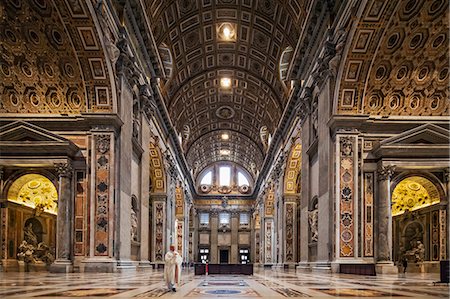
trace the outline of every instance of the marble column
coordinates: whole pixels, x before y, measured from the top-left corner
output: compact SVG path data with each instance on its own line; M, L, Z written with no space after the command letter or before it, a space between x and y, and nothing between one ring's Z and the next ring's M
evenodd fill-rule
M231 215L231 251L230 253L231 257L230 262L231 264L235 264L239 263L238 256L239 256L238 251L238 245L239 241L238 239L239 221L239 217L238 219L239 214L236 212L232 212Z
M217 212L212 212L210 215L210 223L211 227L210 240L210 247L211 245L210 252L210 263L215 264L219 263L218 256L218 221L219 221Z
M386 166L379 165L378 174L378 194L376 202L377 206L376 210L377 216L377 244L375 245L376 251L376 262L377 260L376 269L377 273L390 274L398 273L398 269L394 265L392 258L392 227L391 198L391 189L390 191L391 178L394 173L395 166L390 165Z
M59 176L58 205L56 244L56 258L50 269L51 272L58 272L67 273L73 271L73 264L72 259L73 255L72 251L73 245L72 238L73 216L72 218L73 205L72 180L73 170L70 162L65 163L58 163L54 165Z

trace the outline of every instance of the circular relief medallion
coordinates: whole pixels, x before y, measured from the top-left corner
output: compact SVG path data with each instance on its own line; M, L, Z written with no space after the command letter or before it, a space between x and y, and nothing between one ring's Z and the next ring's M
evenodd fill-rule
M27 33L28 33L29 40L34 44L37 45L39 44L40 40L39 34L34 30L33 29L29 29Z
M427 78L430 71L429 67L427 66L423 66L418 72L416 77L418 81L422 81L426 79Z
M388 49L392 49L396 48L399 44L401 37L399 32L396 32L392 34L391 35L388 39L387 43L387 47Z
M446 0L436 0L432 2L428 9L428 14L431 16L433 16L440 12L440 10L444 8L445 5L448 5L448 1Z
M201 185L200 187L200 191L204 193L206 193L210 192L211 188L210 189L210 185Z
M11 75L10 66L5 63L1 63L0 65L0 69L3 75L6 75L4 76L9 77Z
M64 66L64 71L67 76L73 78L74 76L74 70L73 66L69 63L66 63Z
M226 106L221 106L223 107L219 107L216 111L216 116L222 119L230 119L234 117L235 113L235 112L232 107Z
M52 77L54 76L54 71L52 67L47 63L45 63L44 66L44 72L45 72L47 76Z
M398 95L394 95L390 98L389 103L390 110L391 109L393 110L396 109L400 106L400 97Z
M342 232L341 237L344 242L349 242L351 241L353 236L352 235L351 231L346 229Z
M442 33L438 35L437 35L432 42L432 48L435 49L436 49L443 45L447 37L446 33Z
M412 97L411 97L409 105L410 109L415 110L419 107L420 101L419 97L418 96L414 96Z
M73 93L71 96L70 101L73 107L74 106L75 108L79 108L80 107L82 102L81 98L77 93Z
M50 97L50 101L53 106L58 107L61 105L61 101L56 92L52 92L54 93L51 93L49 99Z
M375 75L375 79L379 81L380 81L386 77L387 69L385 65L380 65L376 70Z
M424 37L423 33L417 33L411 38L410 42L409 47L414 50L415 49L419 46L420 46L424 38Z
M408 71L409 71L407 66L406 65L402 65L398 70L396 75L396 79L400 81L407 77Z
M448 67L443 68L439 73L438 76L438 81L442 82L447 80L449 71Z
M249 192L250 189L248 185L242 185L240 186L239 187L239 192L244 194Z
M10 103L14 106L18 106L19 102L19 98L17 94L15 92L11 92L9 96Z
M12 30L7 28L4 32L6 36L12 43L16 43L17 42L17 38L15 34Z
M36 107L39 106L40 101L39 98L35 92L31 92L33 93L30 93L29 98L31 104Z
M23 62L21 65L21 69L24 75L28 77L32 77L33 73L30 65L28 62Z
M430 104L429 106L431 110L437 110L439 108L440 104L440 102L441 102L439 97L436 96L431 99Z
M61 46L63 44L63 40L62 35L58 30L54 29L51 31L51 35L53 40L57 45Z

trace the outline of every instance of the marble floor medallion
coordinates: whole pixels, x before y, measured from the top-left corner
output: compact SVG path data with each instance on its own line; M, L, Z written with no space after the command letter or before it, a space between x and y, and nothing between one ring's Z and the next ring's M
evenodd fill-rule
M257 292L252 289L248 288L240 289L216 289L195 288L185 296L188 297L205 297L209 298L214 297L227 297L231 298L240 297L260 297L260 296Z

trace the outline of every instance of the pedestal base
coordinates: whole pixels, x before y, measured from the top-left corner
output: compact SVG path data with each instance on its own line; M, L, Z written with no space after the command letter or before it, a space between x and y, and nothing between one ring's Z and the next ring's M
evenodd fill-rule
M398 274L398 268L392 263L394 262L380 262L375 265L375 269L377 274Z
M80 267L80 272L84 272L103 273L111 273L116 271L117 263L115 260L107 259L86 259L81 262Z
M73 265L71 261L69 260L55 260L53 264L50 265L49 270L50 272L55 273L69 273L73 272Z
M149 262L151 261L140 261L138 267L140 269L153 268L153 265Z
M296 267L296 271L303 272L311 272L311 268L308 262L302 262L298 263Z
M332 271L331 264L328 262L316 262L318 263L313 263L309 266L311 266L311 271L315 273L332 273Z
M48 269L47 265L43 262L38 262L34 263L30 263L28 266L29 268L29 272L47 272L48 270Z
M136 265L130 260L118 260L117 263L116 270L120 272L131 271L136 271Z

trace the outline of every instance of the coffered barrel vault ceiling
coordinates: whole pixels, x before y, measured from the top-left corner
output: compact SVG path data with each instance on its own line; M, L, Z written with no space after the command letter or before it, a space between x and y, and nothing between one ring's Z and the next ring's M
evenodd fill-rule
M185 132L183 144L189 166L193 169L195 175L203 168L213 162L223 160L233 161L240 164L254 174L262 166L265 155L265 146L260 137L260 130L264 125L272 135L275 130L288 100L288 87L280 78L280 61L283 51L289 48L295 48L307 12L306 1L301 0L281 1L235 0L156 0L154 1L143 1L153 34L168 75L161 83L162 90L171 119L178 133ZM234 35L228 39L224 39L221 30L226 22ZM231 88L221 88L220 79L225 77L231 78ZM220 135L225 132L231 137L227 140L221 140ZM221 155L221 149L229 150L229 154Z

